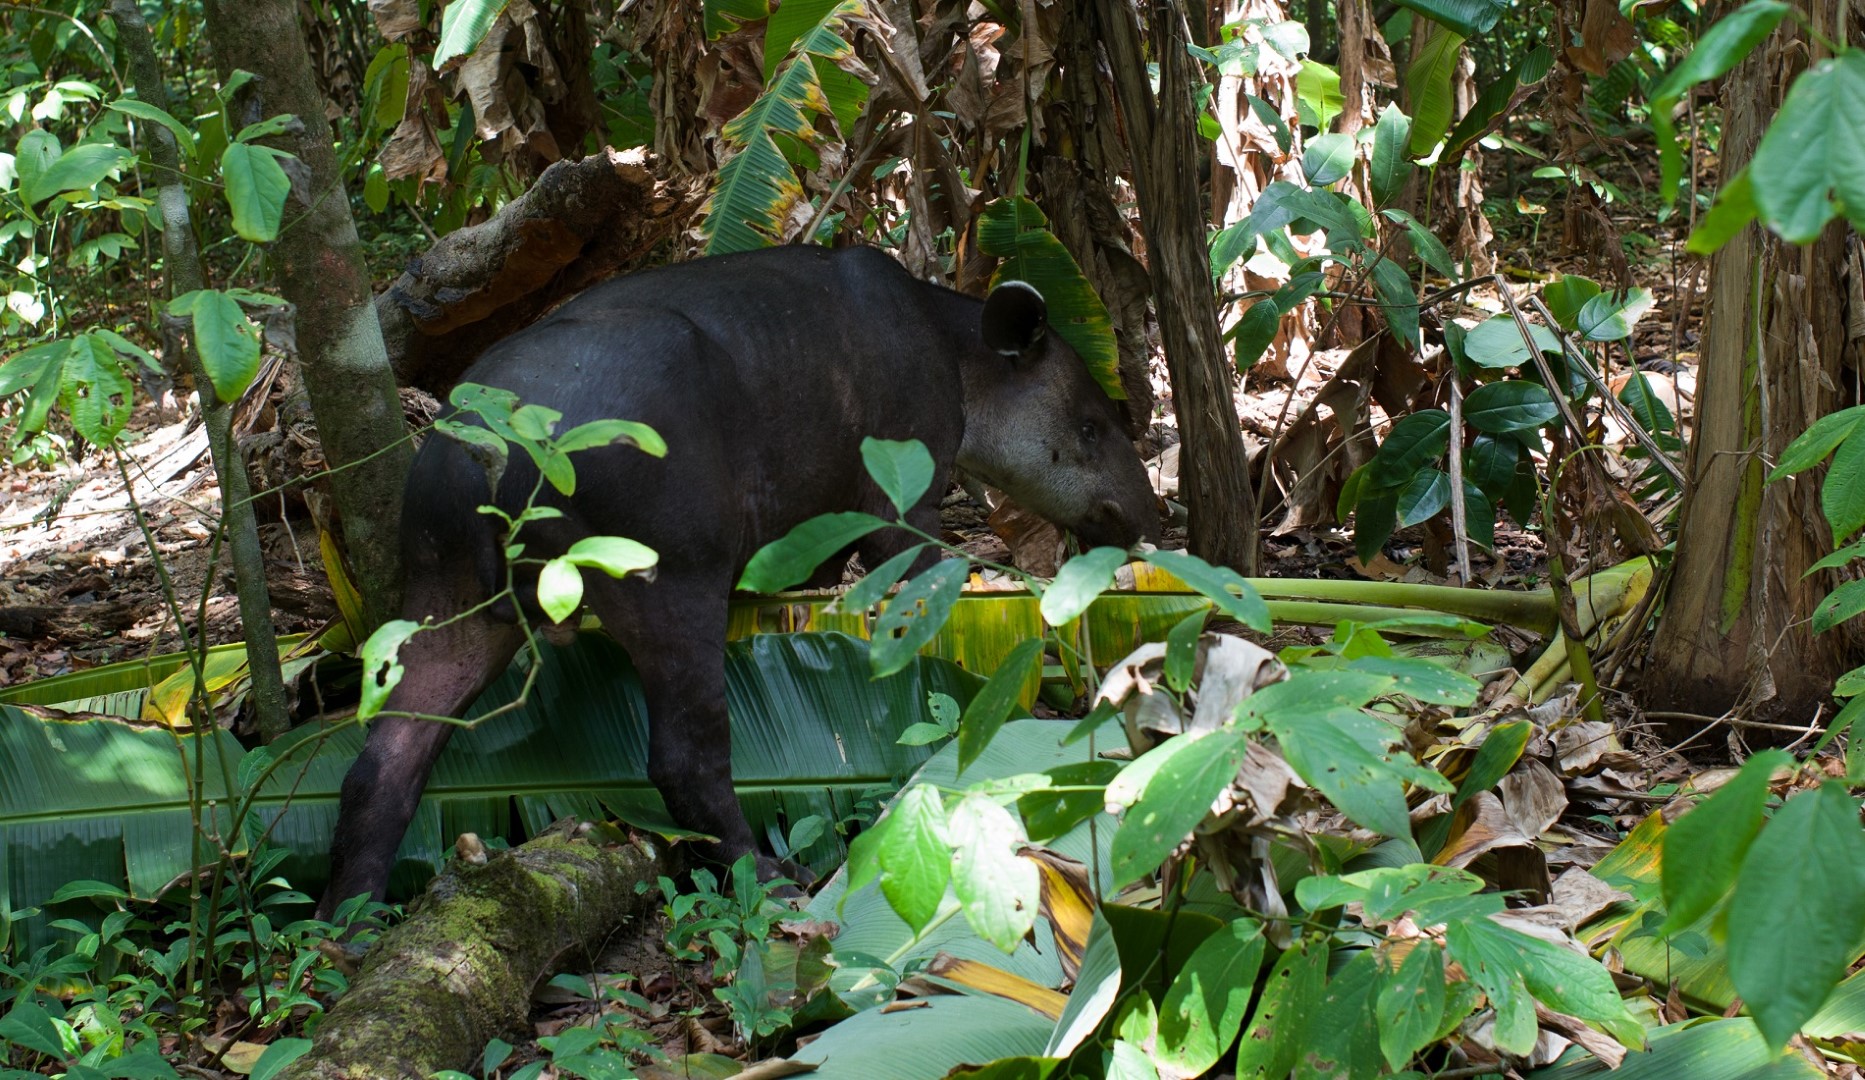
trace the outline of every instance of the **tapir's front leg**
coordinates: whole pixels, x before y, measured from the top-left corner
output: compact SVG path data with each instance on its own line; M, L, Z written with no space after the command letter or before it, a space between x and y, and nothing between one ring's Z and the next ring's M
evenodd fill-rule
M653 583L632 579L619 582L585 573L586 596L604 626L628 652L639 674L649 712L649 777L662 795L672 819L683 827L717 837L719 843L702 848L703 856L726 864L755 849L753 836L732 784L730 727L726 708L724 659L729 581L720 574L663 571Z

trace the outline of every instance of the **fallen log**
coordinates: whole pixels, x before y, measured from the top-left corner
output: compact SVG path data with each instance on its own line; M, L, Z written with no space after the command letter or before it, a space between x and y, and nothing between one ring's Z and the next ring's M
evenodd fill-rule
M456 859L431 886L409 918L386 933L367 954L347 993L333 1006L315 1033L312 1049L277 1074L280 1080L405 1080L445 1069L468 1069L489 1039L514 1033L525 1024L534 987L567 963L593 957L618 927L645 914L653 906L653 891L637 892L636 885L668 872L663 849L640 842L617 845L595 844L586 830L555 827L520 847L494 855L482 865Z

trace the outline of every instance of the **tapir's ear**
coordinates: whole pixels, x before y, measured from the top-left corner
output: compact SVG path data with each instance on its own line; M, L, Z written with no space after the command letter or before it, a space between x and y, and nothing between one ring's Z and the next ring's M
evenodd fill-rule
M1033 286L1021 281L1008 281L993 289L985 301L982 317L982 332L985 343L997 353L1007 356L1019 356L1029 351L1042 339L1047 329L1046 304L1042 296Z

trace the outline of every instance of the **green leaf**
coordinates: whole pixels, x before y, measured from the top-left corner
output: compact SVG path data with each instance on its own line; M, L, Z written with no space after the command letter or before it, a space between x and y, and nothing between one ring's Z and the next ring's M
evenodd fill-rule
M875 625L870 654L873 677L878 678L893 674L911 663L918 650L931 641L945 623L968 577L969 566L965 559L949 559L942 561L910 581L889 600Z
M192 132L169 113L146 102L130 98L124 98L108 103L107 108L135 118L152 122L166 128L172 134L183 157L191 160L196 150Z
M1047 218L1032 200L1019 196L995 200L985 207L978 225L979 248L1003 260L991 278L993 286L1009 281L1022 281L1037 289L1045 301L1050 327L1080 356L1099 385L1114 400L1126 399L1119 375L1119 355L1110 314L1068 250L1050 228Z
M313 1045L312 1040L303 1038L280 1038L269 1044L252 1067L249 1080L270 1080L291 1063L310 1051Z
M1485 917L1451 920L1445 932L1451 958L1460 963L1497 1008L1496 1045L1515 1053L1527 1053L1534 1045L1536 1029L1533 1004L1528 994L1557 1011L1614 1026L1630 1020L1626 1008L1606 968L1588 956L1508 928Z
M363 644L360 654L363 672L357 718L365 722L380 712L393 689L399 684L405 672L398 658L399 649L421 626L411 620L391 620L378 627Z
M889 523L872 515L855 511L817 516L798 525L782 538L764 546L749 562L736 588L765 593L777 592L806 580L822 562L878 529L889 527Z
M1401 5L1437 23L1450 27L1466 38L1489 32L1511 7L1506 0L1405 0Z
M1440 162L1452 161L1464 153L1467 148L1493 130L1514 104L1521 89L1538 83L1547 76L1553 61L1553 53L1546 45L1538 44L1521 54L1521 59L1500 78L1483 87L1475 101L1450 133L1444 153L1440 155Z
M76 1054L68 1051L58 1026L53 1017L38 1003L28 1000L16 1000L11 1010L0 1021L0 1041L9 1042L46 1056L61 1063Z
M1039 670L1044 644L1043 638L1027 638L1016 645L965 710L958 733L958 763L960 774L976 760L997 733L1018 703L1020 693L1032 673Z
M1838 549L1809 566L1803 577L1809 576L1817 571L1841 566L1856 559L1865 558L1865 539L1860 539L1845 547Z
M1060 626L1078 616L1106 590L1111 587L1116 570L1127 562L1127 553L1119 548L1102 546L1068 560L1058 571L1054 580L1043 589L1039 609L1046 625Z
M1404 778L1390 760L1390 747L1401 735L1391 724L1348 710L1321 711L1317 708L1296 719L1280 713L1266 718L1289 764L1303 780L1318 790L1352 821L1389 837L1410 840L1411 834L1404 793Z
M1281 955L1267 979L1265 987L1237 1049L1234 1076L1280 1078L1288 1075L1310 1043L1310 1027L1322 1001L1330 952L1325 938L1301 937Z
M937 912L949 881L951 856L946 837L946 816L941 796L932 785L915 785L904 790L888 815L875 855L880 871L880 887L890 906L916 933L924 929Z
M1458 277L1458 270L1448 250L1439 239L1410 213L1396 208L1388 208L1381 211L1381 215L1404 226L1414 250L1426 265L1445 277L1454 280Z
M1860 428L1838 445L1821 488L1822 511L1832 529L1835 545L1842 543L1865 526L1865 438L1859 434Z
M1406 416L1395 423L1378 449L1368 483L1381 488L1393 488L1408 482L1419 469L1437 461L1448 448L1450 420L1448 412L1440 409L1425 409Z
M1413 109L1413 124L1408 155L1413 158L1428 158L1449 130L1455 106L1452 82L1465 36L1446 29L1442 23L1415 24L1415 50L1413 59L1405 74L1405 83Z
M1601 286L1590 279L1577 275L1559 275L1542 288L1542 298L1556 322L1566 330L1577 330L1576 318L1583 307L1602 292Z
M1635 288L1616 298L1613 294L1602 293L1589 299L1584 305L1576 318L1576 328L1586 340L1599 342L1621 340L1630 336L1633 326L1654 304L1652 293L1645 289Z
M1780 769L1794 765L1791 757L1779 750L1765 750L1751 757L1735 777L1674 821L1664 834L1661 863L1661 883L1667 917L1658 933L1669 936L1687 928L1709 913L1734 883L1751 844L1762 827L1772 777Z
M1724 182L1711 207L1687 239L1686 248L1691 254L1712 255L1757 217L1752 184L1746 166Z
M1469 331L1464 342L1466 356L1471 363L1484 368L1524 367L1533 363L1532 358L1512 317L1506 314L1492 317ZM1559 355L1564 351L1560 339L1554 332L1539 324L1530 323L1530 335L1541 352Z
M1369 484L1360 494L1354 509L1355 525L1354 539L1356 555L1363 564L1369 563L1378 555L1396 527L1398 489L1394 487L1374 487ZM1379 464L1376 458L1370 465Z
M1828 781L1818 789L1790 798L1756 838L1742 864L1729 906L1727 951L1731 979L1772 1047L1779 1049L1820 1006L1843 975L1865 931L1865 835L1860 832L1857 803L1839 783Z
M1428 937L1418 942L1394 971L1381 971L1376 1001L1380 1048L1390 1069L1397 1073L1419 1051L1434 1041L1446 1004L1446 986L1442 952Z
M1449 475L1437 469L1428 467L1418 471L1398 492L1397 510L1401 527L1408 527L1427 520L1442 511L1449 505L1450 489Z
M613 536L591 536L579 540L572 544L561 558L574 566L598 569L616 578L656 566L659 557L654 550L634 540Z
M1167 686L1176 693L1183 693L1191 686L1196 665L1197 647L1208 614L1207 610L1198 610L1184 617L1172 627L1167 636L1167 650L1164 665L1164 675Z
M1348 175L1353 165L1356 147L1352 136L1340 133L1328 133L1319 135L1309 140L1304 151L1302 165L1305 177L1310 186L1316 188L1328 187Z
M1053 767L1045 772L1053 786L1049 789L1033 791L1019 797L1017 805L1030 839L1037 843L1046 843L1067 833L1083 821L1103 811L1105 807L1105 787L1120 771L1120 763L1102 759Z
M242 238L255 243L266 243L275 239L282 220L284 202L290 191L290 180L277 160L284 153L269 147L233 142L223 151L220 164L227 200L232 210L232 222L235 232Z
M506 0L451 0L443 11L439 43L429 67L438 72L444 70L448 62L457 57L469 55L476 49L498 16L506 8Z
M1372 278L1381 303L1381 312L1395 338L1414 351L1420 348L1419 307L1412 280L1402 265L1389 258L1382 258L1372 265Z
M201 290L195 294L191 312L195 345L217 396L222 402L232 403L238 400L258 373L262 349L258 330L233 298L217 290Z
M1041 887L1037 863L1018 857L1016 850L1025 841L1020 823L1001 806L985 795L971 794L959 800L948 819L953 887L963 906L968 922L979 935L1007 953L1013 951L1032 927L1039 906Z
M94 333L87 333L74 341L64 361L59 398L79 434L97 446L112 446L128 420L133 403L133 386L125 373L114 349Z
M1268 607L1250 583L1229 567L1214 567L1197 556L1182 551L1152 551L1142 555L1143 560L1170 573L1202 595L1213 601L1219 611L1250 628L1266 634L1270 631L1271 623Z
M667 451L666 443L651 426L638 422L615 419L606 419L584 423L566 432L556 440L557 448L566 454L594 447L619 444L631 446L655 457L664 457Z
M1287 154L1292 146L1293 136L1278 109L1262 98L1253 95L1245 94L1251 109L1260 122L1273 132L1278 148L1282 153Z
M1865 111L1857 107L1865 97L1865 53L1847 49L1836 57L1817 61L1794 81L1777 113L1771 119L1748 167L1755 204L1763 221L1791 243L1811 243L1834 216L1843 212L1856 228L1865 223Z
M1228 1050L1236 1040L1252 998L1265 947L1261 925L1254 920L1240 917L1202 941L1167 990L1159 1011L1156 1057L1175 1076L1188 1077L1204 1075Z
M1412 125L1412 121L1396 104L1390 104L1380 113L1375 131L1369 172L1371 192L1375 205L1384 206L1398 196L1415 167L1408 155Z
M1512 379L1481 385L1469 394L1464 403L1464 417L1469 424L1480 431L1499 434L1536 429L1559 416L1559 410L1547 388L1538 383Z
M32 346L15 354L0 365L0 399L37 384L51 369L62 373L62 366L73 344L73 339L60 339ZM59 381L59 376L53 375L54 385Z
M925 541L913 545L888 559L849 588L834 604L836 610L849 613L864 612L882 599L886 594L911 568L926 546Z
M919 440L896 441L882 440L864 437L861 447L863 461L869 475L889 498L902 517L924 496L933 479L935 467L931 454Z
M1487 495L1466 478L1463 483L1466 531L1469 539L1490 551L1494 551L1495 506Z
M1749 0L1703 33L1690 53L1649 91L1649 114L1660 152L1660 192L1665 207L1673 206L1683 171L1683 154L1673 118L1674 109L1684 94L1702 82L1725 75L1760 43L1792 8L1779 0Z
M1349 662L1346 669L1393 677L1396 681L1394 691L1425 703L1458 707L1475 704L1483 688L1476 679L1450 667L1424 659L1404 657L1363 656Z
M1631 413L1640 426L1649 434L1672 432L1676 430L1676 423L1668 407L1654 393L1644 372L1634 370L1621 388L1618 397Z
M28 182L22 169L20 192L27 205L33 205L66 191L86 191L110 175L130 165L135 160L132 153L113 144L84 144L73 147L48 164Z
M291 114L277 114L245 126L236 134L236 141L244 143L253 142L279 134L300 126L297 117Z
M1865 580L1854 580L1842 584L1822 600L1811 617L1811 627L1814 633L1823 633L1865 611Z
M1813 467L1821 462L1865 422L1865 404L1836 411L1820 418L1785 448L1768 477L1770 483Z
M1340 75L1332 68L1310 59L1302 59L1296 79L1297 109L1300 123L1324 131L1344 107L1344 98L1340 89Z
M1156 754L1160 763L1126 814L1112 842L1110 854L1111 887L1119 888L1156 869L1212 809L1213 802L1236 778L1247 749L1247 735L1239 730L1227 728L1206 733L1180 735L1142 756L1129 771Z
M1464 472L1466 482L1471 483L1492 500L1500 498L1512 481L1521 451L1519 442L1512 438L1481 433L1464 453Z
M1236 365L1240 374L1247 374L1261 359L1279 332L1282 313L1275 299L1263 298L1254 302L1240 317L1234 329L1234 352Z

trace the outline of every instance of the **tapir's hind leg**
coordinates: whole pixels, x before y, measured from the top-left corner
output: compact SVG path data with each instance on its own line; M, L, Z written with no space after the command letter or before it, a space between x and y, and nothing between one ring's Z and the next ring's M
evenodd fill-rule
M400 842L413 816L432 768L455 725L403 716L380 716L371 722L364 749L344 779L332 848L330 882L318 906L318 916L328 919L339 902L364 892L381 899ZM509 664L523 640L521 628L482 614L414 634L399 651L405 674L388 699L384 711L458 717Z
M753 836L731 783L731 731L726 710L724 659L729 581L713 572L663 571L653 584L633 578L619 582L585 573L586 599L610 634L628 651L641 680L649 712L649 777L661 794L674 821L686 828L716 836L720 842L701 850L705 857L727 863L753 849Z

